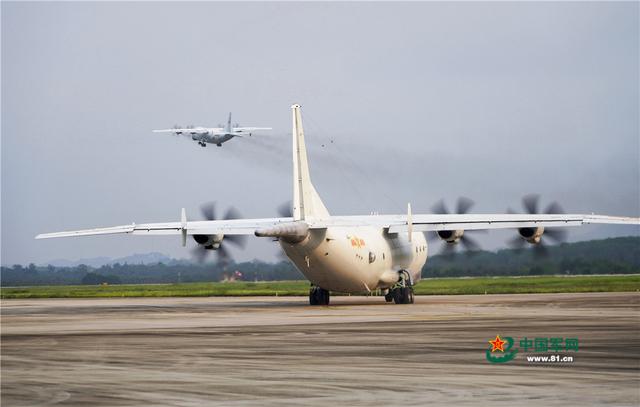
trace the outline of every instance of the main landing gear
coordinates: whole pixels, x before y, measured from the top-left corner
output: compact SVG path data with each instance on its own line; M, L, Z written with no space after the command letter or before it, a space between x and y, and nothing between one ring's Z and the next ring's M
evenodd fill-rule
M202 147L206 147L206 143L204 142L199 142L198 144Z
M398 282L394 286L390 288L387 294L385 294L385 298L386 302L393 302L397 304L414 304L414 294L413 287L410 275L407 271L404 270L400 272L400 278Z
M309 299L310 305L329 305L330 299L330 295L329 291L319 287L315 286L311 286L309 294Z

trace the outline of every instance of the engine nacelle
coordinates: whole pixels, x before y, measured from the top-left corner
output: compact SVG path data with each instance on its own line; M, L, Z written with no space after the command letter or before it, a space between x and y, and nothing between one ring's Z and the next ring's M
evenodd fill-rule
M525 228L519 228L518 231L519 235L526 241L529 243L534 244L540 243L541 237L544 232L544 227L527 227Z
M440 231L437 231L439 238L450 244L457 243L463 235L464 234L464 230L444 230Z
M255 235L259 237L274 237L291 244L299 243L305 240L309 234L309 227L307 223L300 221L292 222L282 223L268 228L257 230L255 231Z
M202 245L206 248L215 250L219 248L224 236L225 235L193 235L193 239L200 245Z

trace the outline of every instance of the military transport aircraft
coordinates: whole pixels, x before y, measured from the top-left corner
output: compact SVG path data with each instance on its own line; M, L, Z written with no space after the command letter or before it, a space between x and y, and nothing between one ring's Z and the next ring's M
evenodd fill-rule
M212 250L219 248L226 236L253 235L277 239L287 256L312 283L309 298L311 305L329 305L330 291L352 293L370 292L378 289L385 290L385 300L397 303L412 303L414 299L412 286L420 279L421 270L427 259L428 248L424 232L435 232L446 244L454 245L462 240L466 231L509 228L515 230L518 238L525 244L539 245L543 235L565 227L596 223L640 225L640 218L597 215L545 213L509 214L413 214L409 203L405 215L331 216L311 182L300 107L297 103L293 107L293 211L291 216L277 218L188 221L183 207L180 222L138 224L37 235L35 239L108 234L157 235L180 235L183 247L190 235L199 245Z
M271 128L263 127L239 127L239 125L231 126L231 114L230 112L227 123L223 128L222 124L215 128L197 127L192 126L185 128L180 128L178 125L171 129L152 130L156 133L173 133L177 135L190 134L193 140L198 142L199 146L206 147L206 143L211 143L221 147L223 143L235 137L240 137L246 135L251 136L253 131L267 130L271 130Z

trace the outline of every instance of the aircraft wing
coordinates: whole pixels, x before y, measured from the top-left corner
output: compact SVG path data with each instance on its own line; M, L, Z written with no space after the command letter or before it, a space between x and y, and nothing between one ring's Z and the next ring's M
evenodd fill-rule
M152 130L152 132L157 133L189 133L196 132L194 133L220 132L224 130L223 128L206 128L198 127L196 128L180 128L160 129Z
M254 235L256 230L271 227L283 223L292 222L292 218L265 218L263 219L242 219L207 221L185 221L161 223L132 224L112 227L89 229L70 231L40 234L36 236L36 239L99 235L114 234L153 235L179 235L186 231L186 235L196 235L200 234L207 235L223 234L230 235Z
M239 133L246 133L259 130L272 130L272 128L262 127L236 127L231 131Z
M454 214L446 215L418 214L412 215L399 215L339 216L333 216L328 219L306 220L310 229L322 229L335 226L344 227L357 227L366 226L387 229L389 233L416 231L514 229L526 227L562 227L579 226L585 224L624 224L640 226L640 218L599 215L565 214ZM207 221L185 221L161 223L132 224L119 226L40 234L35 239L114 234L153 235L176 235L180 234L193 235L201 234L206 235L222 234L233 235L254 235L256 230L268 228L284 223L293 223L292 217L282 218L242 219Z
M388 229L389 233L409 232L409 230L418 231L466 230L511 229L530 227L565 227L596 223L603 224L624 224L640 226L640 218L601 215L567 214L452 214L444 215L424 214L404 215L336 216L324 221L311 222L311 228L336 226L370 226Z

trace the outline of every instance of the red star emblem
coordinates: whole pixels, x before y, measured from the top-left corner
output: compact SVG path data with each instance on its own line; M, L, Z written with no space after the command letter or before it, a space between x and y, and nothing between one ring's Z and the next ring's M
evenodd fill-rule
M492 340L488 341L492 346L491 352L494 352L498 350L502 352L504 352L504 345L506 342L501 339L499 335L496 335L496 336L495 340Z

